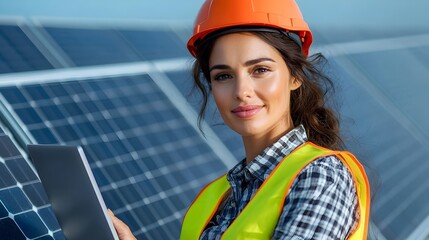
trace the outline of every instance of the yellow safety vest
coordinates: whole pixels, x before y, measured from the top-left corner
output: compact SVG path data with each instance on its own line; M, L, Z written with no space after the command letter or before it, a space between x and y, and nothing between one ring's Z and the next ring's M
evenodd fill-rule
M358 226L348 239L353 240L362 240L367 238L367 232L369 220L370 198L369 182L362 166L356 158L351 153L343 151L335 151L320 147L312 143L307 142L296 149L284 158L276 167L260 187L250 201L222 235L221 239L227 240L270 239L273 234L279 218L283 209L285 199L294 180L304 167L313 161L321 157L331 155L336 155L347 167L352 174L355 184L357 192L360 215ZM207 185L198 195L188 210L183 221L180 240L198 240L205 228L216 212L226 193L230 187L225 175Z

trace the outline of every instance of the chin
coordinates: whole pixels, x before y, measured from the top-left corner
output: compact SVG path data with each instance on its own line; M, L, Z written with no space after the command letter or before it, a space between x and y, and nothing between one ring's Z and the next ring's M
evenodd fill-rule
M243 137L246 137L260 134L261 133L261 129L253 127L247 127L239 126L241 127L233 128L232 128L234 131Z
M265 121L260 121L260 119L240 119L238 120L233 118L231 119L227 119L230 121L224 121L227 126L234 131L243 137L258 135L262 133L267 130L266 125L269 125L269 122Z

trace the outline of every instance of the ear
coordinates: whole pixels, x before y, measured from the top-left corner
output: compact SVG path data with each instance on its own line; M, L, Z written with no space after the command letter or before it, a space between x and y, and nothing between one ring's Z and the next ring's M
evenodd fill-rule
M290 88L291 90L295 90L299 88L302 84L302 82L295 77L291 77L291 84Z

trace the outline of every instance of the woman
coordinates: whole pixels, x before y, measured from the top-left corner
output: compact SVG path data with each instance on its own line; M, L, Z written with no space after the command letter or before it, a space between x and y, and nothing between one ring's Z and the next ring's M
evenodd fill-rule
M315 68L317 61L323 59L320 54L308 59L307 55L312 41L312 35L294 0L207 0L202 7L196 21L193 35L188 43L188 48L196 60L194 66L194 77L196 85L203 95L203 105L200 112L200 121L204 113L208 96L211 92L225 124L242 136L246 157L226 174L205 187L191 205L183 221L181 239L366 239L369 211L369 186L364 170L351 153L329 150L341 148L338 120L325 103L323 86L332 83ZM113 222L122 239L133 239L132 235L126 225L112 215Z

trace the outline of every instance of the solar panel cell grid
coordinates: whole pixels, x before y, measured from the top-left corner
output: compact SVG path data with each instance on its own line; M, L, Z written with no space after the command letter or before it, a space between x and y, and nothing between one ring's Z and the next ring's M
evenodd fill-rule
M2 132L0 135L0 227L1 239L39 239L39 237L48 237L60 231L59 226L53 214L44 191L40 182L31 168L28 162L26 162L8 136ZM60 234L57 239L63 239Z
M108 207L112 209L129 224L136 235L149 239L158 239L158 234L173 240L179 236L181 219L187 207L204 183L213 179L226 171L225 167L203 140L155 84L148 75L137 75L135 76L52 83L38 85L32 84L19 86L18 90L25 99L32 99L30 104L12 100L11 106L21 119L27 118L26 127L37 142L52 142L83 145L95 177ZM34 185L28 188L36 203L39 199L33 193L37 192L39 185ZM60 117L42 110L54 106L55 112L60 113ZM6 94L5 99L14 97ZM57 96L55 89L60 89ZM175 198L174 204L170 198ZM36 92L34 96L29 92Z

